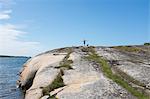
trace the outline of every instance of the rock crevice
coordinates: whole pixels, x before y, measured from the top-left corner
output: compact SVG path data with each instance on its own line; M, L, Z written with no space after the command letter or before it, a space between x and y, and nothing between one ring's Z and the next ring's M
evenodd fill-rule
M123 47L74 47L57 49L40 54L32 58L24 64L23 68L20 73L20 77L18 81L19 86L25 91L25 99L41 99L53 98L64 99L139 99L137 97L120 85L108 77L104 73L101 65L94 61L90 61L86 58L90 53L90 56L93 52L90 48L94 49L97 54L98 55L106 60L112 70L113 73L117 73L130 84L135 88L145 88L147 93L149 93L150 79L150 73L149 56L147 56L149 53L148 48L150 48L149 46L143 46ZM145 99L144 97L140 99Z

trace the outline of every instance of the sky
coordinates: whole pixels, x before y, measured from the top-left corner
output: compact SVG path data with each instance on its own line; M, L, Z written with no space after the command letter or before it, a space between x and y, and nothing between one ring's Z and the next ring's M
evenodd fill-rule
M128 45L141 44L150 41L150 28L149 21L150 23L149 16L150 4L149 0L0 0L0 55L10 55L33 56L42 52L53 49L58 48L70 46L81 46L84 39L86 39L89 45L102 46Z

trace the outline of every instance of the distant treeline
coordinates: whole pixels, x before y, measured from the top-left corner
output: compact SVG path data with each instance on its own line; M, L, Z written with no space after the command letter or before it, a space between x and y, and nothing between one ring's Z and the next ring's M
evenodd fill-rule
M11 58L30 58L32 57L22 56L12 56L4 55L0 55L0 57L4 57L8 58L6 57Z
M150 43L144 43L144 45L150 45Z

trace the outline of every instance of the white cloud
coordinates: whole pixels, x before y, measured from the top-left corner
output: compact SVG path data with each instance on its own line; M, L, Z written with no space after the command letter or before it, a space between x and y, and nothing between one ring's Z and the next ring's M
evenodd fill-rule
M12 13L12 10L10 10L12 5L15 4L15 0L0 0L0 20L4 20L9 19L11 18L10 14Z
M10 15L12 11L13 10L3 10L5 11L1 11L0 14L0 20L6 19L10 19Z
M19 29L16 25L6 24L0 24L0 54L7 55L33 55L39 51L39 44L38 42L26 41L21 40L21 36L22 38L26 33L27 35L27 33Z
M15 4L15 1L13 0L0 0L0 20L10 19L11 18L10 15L12 12L12 10L10 10L12 4ZM9 9L9 10L8 11L8 9Z
M0 0L0 3L1 7L8 8L13 4L15 4L15 0Z
M41 47L39 43L40 42L26 41L25 41L24 37L27 33L22 30L22 28L26 25L21 25L5 24L0 24L0 55L29 55L27 56L32 55L34 55L38 53L39 53ZM15 0L0 0L0 21L2 20L6 20L3 22L7 22L7 19L11 19L11 15L10 15L12 12L11 8L12 4L15 4Z

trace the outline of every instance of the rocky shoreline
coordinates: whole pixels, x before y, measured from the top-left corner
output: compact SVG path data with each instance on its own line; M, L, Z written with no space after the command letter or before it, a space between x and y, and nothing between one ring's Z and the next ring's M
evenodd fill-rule
M40 54L28 60L24 65L20 73L20 77L17 82L19 86L25 93L25 99L149 99L150 93L150 45L137 45L135 46L126 46L104 47L70 47L57 49ZM105 67L103 66L108 64L105 72ZM107 61L100 61L101 58ZM90 60L86 58L92 56ZM107 72L107 67L111 73ZM118 78L114 79L116 74ZM123 80L120 83L119 80L121 79ZM108 76L113 75L112 78Z

